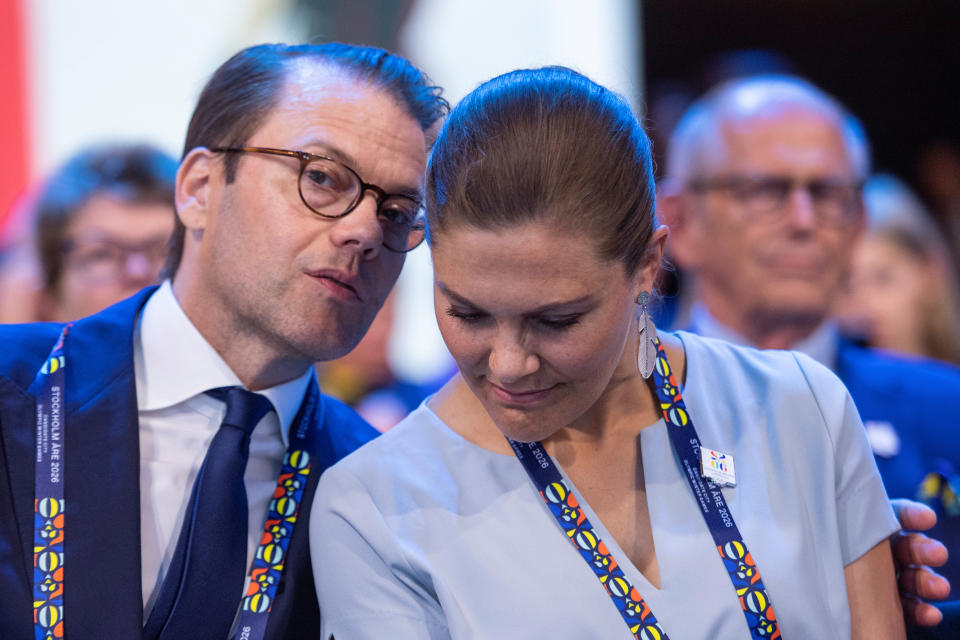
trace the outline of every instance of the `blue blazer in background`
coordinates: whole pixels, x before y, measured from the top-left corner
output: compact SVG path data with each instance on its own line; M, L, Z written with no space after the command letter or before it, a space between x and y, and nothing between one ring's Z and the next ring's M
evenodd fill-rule
M954 366L926 359L904 357L860 346L843 338L839 344L836 372L850 392L870 437L872 431L894 436L889 452L874 446L875 460L890 498L909 498L927 503L937 511L938 525L927 534L943 541L951 552L947 567L939 569L954 585L953 598L960 583L960 505L953 489L960 489L960 369Z
M140 544L139 455L139 428L133 357L133 336L137 316L154 288L150 288L95 315L76 322L69 332L66 348L64 479L65 483L64 596L66 638L72 640L139 639L143 622ZM0 325L0 628L5 638L32 638L32 565L35 427L36 402L32 382L63 327L58 324ZM319 617L309 557L307 523L317 480L324 469L378 434L345 404L323 395L314 415L319 446L289 549L284 576L270 616L266 638L307 638L319 631Z

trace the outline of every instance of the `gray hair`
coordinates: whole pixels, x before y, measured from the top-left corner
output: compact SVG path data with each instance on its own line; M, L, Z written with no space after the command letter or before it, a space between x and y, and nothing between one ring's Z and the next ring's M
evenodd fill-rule
M870 173L870 148L864 129L858 120L836 99L805 80L787 75L758 75L732 80L716 87L692 104L685 112L670 138L667 152L666 177L681 184L704 177L709 168L722 161L722 149L718 143L721 138L721 126L725 120L737 117L748 117L776 105L798 105L818 111L836 120L841 128L852 169L858 179L865 180Z

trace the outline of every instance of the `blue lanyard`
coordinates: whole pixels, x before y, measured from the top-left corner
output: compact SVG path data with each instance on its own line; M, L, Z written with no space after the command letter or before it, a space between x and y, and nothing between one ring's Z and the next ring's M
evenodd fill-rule
M521 443L508 438L509 443L566 536L592 570L608 594L633 635L639 640L669 640L650 608L626 577L583 511L569 486L563 478L552 459L539 442Z
M34 523L33 568L33 612L35 640L50 640L64 637L64 611L63 606L65 507L63 480L65 445L64 397L66 360L64 354L64 342L71 325L67 325L62 331L53 349L37 374L35 381L37 386Z
M668 431L672 446L680 459L684 475L693 491L740 603L753 640L776 640L781 637L779 626L770 600L757 568L718 486L702 478L698 470L700 442L660 341L656 339L657 357L652 382ZM585 515L550 457L539 442L521 443L510 440L511 446L563 531L582 557L591 567L637 640L666 640L667 636L640 594L628 581Z
M269 616L284 570L287 552L302 501L302 496L312 467L313 435L316 427L311 421L321 397L315 384L311 384L297 420L290 429L289 444L275 490L269 506L262 537L251 566L248 589L241 602L238 618L230 635L230 640L259 640L263 638Z
M63 469L65 450L63 407L65 403L65 341L71 325L67 325L35 378L37 388L34 537L33 602L34 640L56 640L64 638L64 564L65 510ZM242 601L230 639L262 640L283 573L287 553L312 465L315 426L312 420L321 397L315 385L310 385L307 396L289 435L289 443L275 490L268 508L263 535L250 568L250 583Z

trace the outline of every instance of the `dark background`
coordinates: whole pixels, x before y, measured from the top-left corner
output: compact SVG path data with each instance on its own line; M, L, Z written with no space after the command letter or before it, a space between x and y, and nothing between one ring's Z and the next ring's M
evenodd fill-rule
M920 177L921 156L929 153L932 143L945 141L951 148L960 149L960 95L956 85L960 78L960 2L937 0L894 2L886 0L741 0L715 1L693 0L650 0L643 3L642 27L648 103L667 92L691 89L698 94L729 72L728 64L716 54L745 49L776 51L772 64L787 65L840 99L864 123L873 148L875 169L895 173L924 192L924 180ZM650 109L651 128L659 128L655 109ZM751 62L740 57L741 64L749 66Z
M746 72L777 70L802 75L835 96L863 121L872 146L875 171L893 173L905 180L925 198L939 219L946 215L944 199L954 198L960 187L960 61L960 0L638 0L638 49L644 57L644 93L640 97L660 166L666 137L688 102L721 80ZM338 39L377 45L403 53L396 35L417 0L296 0L297 8L317 40ZM930 158L940 152L936 170ZM949 192L937 201L936 189Z

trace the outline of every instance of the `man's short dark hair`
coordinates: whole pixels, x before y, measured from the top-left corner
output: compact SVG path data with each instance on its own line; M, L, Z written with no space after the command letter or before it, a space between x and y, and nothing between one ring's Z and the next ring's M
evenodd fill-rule
M43 284L46 289L52 291L58 286L64 269L64 248L68 226L73 216L96 195L107 195L132 204L168 204L173 216L174 190L178 163L174 158L157 148L144 144L110 144L84 149L72 156L47 179L36 203L36 242L43 273Z
M266 44L250 47L237 53L216 70L202 91L189 125L183 152L183 158L195 147L242 147L261 125L281 95L292 61L302 59L328 63L351 74L357 79L384 90L396 99L419 124L423 131L427 131L447 113L449 105L440 95L440 88L431 84L426 74L401 57L379 48L338 43L300 45ZM183 252L185 228L177 217L164 274L171 278L178 268ZM224 160L226 183L232 182L235 177L239 155L227 154Z

